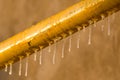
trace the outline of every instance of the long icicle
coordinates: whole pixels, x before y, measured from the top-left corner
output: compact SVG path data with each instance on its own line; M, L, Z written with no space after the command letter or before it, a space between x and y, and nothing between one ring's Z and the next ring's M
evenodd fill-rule
M109 37L111 33L110 24L110 20L108 16L107 20L108 30L108 35Z
M28 65L29 59L29 54L27 54L25 66L25 75L27 78L28 74L28 69L29 63Z
M42 62L42 56L43 52L42 47L40 52L39 56L40 54L39 59L39 63L41 66Z
M78 33L77 44L77 48L81 47L80 46L80 28L78 28Z
M104 17L103 13L101 16L102 20L103 23L104 21L105 15ZM101 31L104 31L104 24L102 24L101 27Z
M95 26L93 27L97 27L96 21L95 20L93 25Z
M62 46L62 56L60 57L64 58L64 57L65 45L66 40L64 38Z
M37 61L37 50L35 50L34 57L34 61Z
M104 31L104 24L102 24L101 29L101 31Z
M19 67L19 76L21 76L22 68L22 58L20 56L19 60L20 58Z
M69 42L68 51L71 52L72 42L72 35L71 37L72 32L69 32L70 36L69 38Z
M88 45L91 45L91 40L92 30L90 25L89 30L88 41Z
M54 47L53 58L53 64L55 64L56 56L56 40L54 40Z

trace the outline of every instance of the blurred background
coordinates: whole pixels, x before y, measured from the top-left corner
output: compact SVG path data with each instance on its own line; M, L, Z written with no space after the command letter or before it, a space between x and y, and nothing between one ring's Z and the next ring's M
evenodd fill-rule
M79 33L76 33L70 37L72 37L72 45L71 52L68 52L69 42L69 37L65 39L64 40L66 40L65 47L65 56L62 60L61 57L61 53L63 40L57 43L57 47L56 64L52 65L52 59L54 47L54 45L50 46L52 51L49 54L48 49L49 48L45 48L43 51L42 60L42 65L39 64L39 53L38 51L37 62L33 61L33 57L32 55L29 59L28 76L26 77L24 76L25 70L25 58L22 62L22 76L18 76L19 61L13 65L13 73L11 76L7 74L9 73L4 72L4 69L0 71L0 80L119 80L120 78L120 36L119 38L120 32L120 12L118 12L106 19L99 22L95 24L98 25L95 27L91 25L92 29L92 36L91 41L92 39L92 44L88 46L88 41L89 29L87 28L84 33L82 30L80 33L80 48L77 48L77 41ZM4 0L0 0L0 41L2 41L14 35L15 34L20 32L24 30L34 24L61 11L74 4L80 1L81 0L51 0L53 1L47 0L7 0L9 1ZM110 24L111 28L111 35L109 36L107 35L108 27L107 29L108 24ZM107 23L109 18L110 22L110 23ZM114 19L112 18L115 17ZM104 26L103 28L101 27Z

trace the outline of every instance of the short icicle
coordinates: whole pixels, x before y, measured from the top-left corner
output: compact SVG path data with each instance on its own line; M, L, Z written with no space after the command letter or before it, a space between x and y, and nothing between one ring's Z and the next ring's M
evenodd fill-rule
M12 75L12 63L9 63L10 66L8 67L10 68L9 71L9 75Z
M83 27L83 32L85 32L86 31L86 27L84 25Z
M93 27L97 27L97 24L95 20L93 25L95 26Z
M9 71L8 70L8 64L5 64L5 72Z
M111 32L110 25L110 20L108 16L107 20L108 30L108 34L107 32L108 36L110 36Z
M51 50L51 44L49 43L48 51L50 54Z

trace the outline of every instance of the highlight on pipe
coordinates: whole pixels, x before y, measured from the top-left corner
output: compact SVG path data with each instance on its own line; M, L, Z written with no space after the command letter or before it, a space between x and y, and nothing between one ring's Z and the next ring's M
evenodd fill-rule
M80 21L81 22L77 21L75 23L74 25L70 24L69 28L68 26L66 27L66 25L68 25L66 22L71 20L71 18L64 18L64 17L61 20L63 20L62 23L55 23L53 22L53 23L51 23L52 25L49 26L49 25L47 24L48 26L46 26L44 29L42 29L41 26L39 30L41 30L42 29L42 31L40 32L40 34L35 33L33 34L31 33L31 36L28 35L28 36L26 36L24 37L23 35L25 34L27 34L27 31L25 31L23 33L18 34L17 36L19 37L19 35L22 35L23 36L23 40L21 40L21 42L18 41L18 43L15 43L15 44L21 44L19 46L15 46L15 49L19 49L17 50L18 52L15 51L12 51L13 49L12 50L8 50L13 47L12 46L14 46L14 44L13 45L9 45L6 48L0 50L0 57L6 58L5 59L3 59L3 62L2 61L0 61L0 69L5 68L6 67L6 65L13 64L14 62L21 60L21 57L22 59L28 56L28 55L31 55L32 53L35 53L37 51L41 50L46 47L55 43L61 40L61 39L66 38L67 36L69 36L75 33L74 33L83 29L84 30L84 28L92 24L96 23L98 21L106 17L111 15L117 11L120 10L120 1L119 0L116 0L116 2L118 1L118 3L116 3L117 4L109 8L109 6L107 10L104 10L104 8L101 8L101 12L98 11L99 14L96 14L94 13L93 15L92 12L91 13L92 15L89 16L88 14L88 18L87 17L85 21ZM94 8L93 7L95 7L95 6L98 7L98 6L101 6L99 4L101 4L102 5L102 1L104 5L104 1L106 3L107 1L109 2L108 0L97 0L95 2L93 0L90 0L88 1L88 0L83 0L83 1L85 3L85 2L88 2L91 3L91 5L88 5L88 3L86 5L83 5L83 9L86 9L85 12L87 12L87 8L89 13L89 9L91 9L91 8L94 10ZM69 14L69 17L71 17L71 16L75 18L79 18L79 17L76 17L76 15L78 15L79 13L81 13L82 16L82 12L84 12L84 10L80 12L78 11L78 13L76 14L75 12L74 15ZM63 16L66 14L61 12L61 14L58 14L58 16L56 14L55 17L53 16L51 17L51 19L55 19L53 21L56 20L56 18L59 18L59 15L62 15L63 14ZM49 27L50 29L58 29L57 31L59 31L57 34L54 34L55 32L49 32L50 30L48 30ZM63 27L65 25L65 27L62 30L61 29L59 30L59 28L56 28L56 25L59 25L62 24ZM11 53L11 57L8 57L10 54L8 55L3 52L6 51L6 53L8 53L8 51L15 52L15 53ZM24 49L21 49L22 48L22 44L25 44L23 48L26 47L28 48L25 50ZM46 20L45 21L44 20L42 25L46 24L47 22ZM40 38L39 36L41 36L42 39L40 42L38 38ZM37 25L34 26L38 26L38 25L41 25L41 23L38 23ZM70 8L68 10L66 10L66 12L70 9L71 10L71 9L74 9L74 7L73 8ZM51 33L52 35L50 35L48 33ZM8 42L9 42L9 40L12 38L8 39ZM78 6L78 4L74 6ZM30 38L30 40L26 40ZM36 42L32 40L36 40ZM6 57L2 55L6 55ZM45 36L42 36L43 35L45 34ZM108 5L106 5L106 8ZM53 26L53 27L50 27L50 26ZM34 45L33 45L33 42L34 42ZM21 47L21 48L18 48L18 47ZM81 4L81 2L79 4ZM77 9L75 9L76 11ZM73 12L74 10L72 10ZM46 21L46 23L44 23ZM30 30L31 32L32 30ZM48 31L48 33L46 31ZM1 43L0 45L2 45ZM15 53L17 53L16 55ZM32 29L32 28L29 28ZM35 36L35 39L34 36ZM94 2L92 3L92 2ZM97 3L97 2L99 2ZM91 10L91 11L93 11ZM33 32L35 32L33 31ZM42 32L44 32L42 33ZM3 42L3 43L5 43ZM77 12L77 11L76 12ZM57 16L57 17L56 17ZM84 17L84 16L83 16ZM49 20L49 19L48 19ZM74 19L73 19L74 20ZM76 19L77 20L77 19ZM79 20L79 19L78 19ZM79 22L79 23L78 23ZM59 26L58 26L59 27ZM37 28L37 27L36 27ZM64 29L65 28L65 29ZM54 31L54 30L53 30ZM53 34L54 34L54 35ZM13 37L14 38L14 37ZM15 39L16 40L16 39ZM9 52L10 53L10 52ZM54 61L53 62L54 62ZM26 75L27 75L27 74Z

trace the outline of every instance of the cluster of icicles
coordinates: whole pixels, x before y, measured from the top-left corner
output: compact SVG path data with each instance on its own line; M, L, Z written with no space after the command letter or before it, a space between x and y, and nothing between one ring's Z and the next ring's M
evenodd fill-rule
M101 25L101 31L104 31L104 27L107 27L107 35L110 36L111 34L111 29L110 31L111 27L110 29L111 25L110 26L111 18L110 20L108 16L107 18L107 26L103 25ZM92 35L92 27L97 27L97 23L94 24L89 26L88 29L89 27L88 41L88 45L91 45L92 43L91 39ZM43 50L42 50L39 52L36 51L33 55L34 55L34 59L32 60L36 61L37 59L37 53L39 53L39 64L42 65L42 56ZM57 63L55 62L56 60L56 56L57 50L56 52L57 47L56 49L56 43L57 45L56 40L54 44L54 49L52 59L51 63L52 61L53 64ZM28 76L28 70L29 64L28 63L29 59L29 55L28 54L26 58L25 69L24 76ZM8 72L10 76L11 74L12 76L12 63L8 64L10 65L5 65L5 72ZM61 40L63 41L62 44L61 58L64 58L65 49L65 45L66 39L63 39L65 40ZM69 42L68 48L68 52L71 52L72 43L71 45L72 41L72 37L71 36L73 35L69 36L68 40ZM20 58L19 64L19 68L18 75L21 76L22 74L21 75L22 71L22 58ZM79 48L80 46L80 31L82 30L78 30L78 34L79 32L77 39L77 46L75 47ZM114 21L115 15L115 14L110 15L112 16L112 21ZM49 45L48 50L48 52L51 52L51 45ZM86 28L82 28L84 29L81 31L85 32L86 30ZM105 20L103 19L102 19L103 21Z

